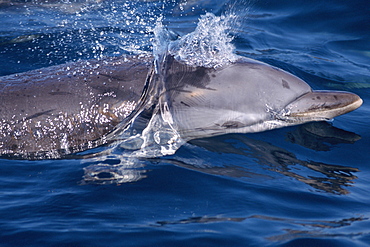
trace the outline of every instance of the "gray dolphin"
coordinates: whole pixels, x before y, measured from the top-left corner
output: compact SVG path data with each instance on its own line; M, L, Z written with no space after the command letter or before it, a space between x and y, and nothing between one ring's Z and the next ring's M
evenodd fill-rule
M165 58L160 75L155 74L151 62L152 58L135 56L66 64L4 77L0 78L0 155L21 158L58 158L66 154L86 150L112 141L117 133L131 125L140 113L143 119L152 117L144 109L165 108L171 119L171 125L185 142L192 139L229 133L243 133L256 132L313 121L327 120L358 108L362 103L362 99L353 93L330 91L313 91L308 84L287 72L258 61L241 57L235 62L217 69L200 67L192 67L169 56ZM161 90L155 87L162 84ZM149 106L154 102L158 105Z
M146 76L151 66L150 59L143 57L131 57L130 59L124 58L108 58L103 61L91 60L55 66L23 73L0 77L0 155L5 155L22 158L57 158L66 153L76 152L91 148L105 143L104 136L113 130L115 126L129 116L139 100L146 81Z
M286 126L295 125L307 122L328 120L356 109L362 105L362 99L354 93L335 91L313 91L307 83L293 75L280 69L252 59L241 57L234 63L220 69L192 68L169 57L167 63L165 83L167 101L171 104L169 108L183 138L187 140L208 136L220 135L227 133L244 133L259 132Z

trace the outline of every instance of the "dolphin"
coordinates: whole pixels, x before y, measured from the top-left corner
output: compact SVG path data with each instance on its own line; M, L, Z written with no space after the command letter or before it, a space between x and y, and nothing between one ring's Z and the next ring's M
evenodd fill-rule
M152 56L128 56L70 63L18 74L0 77L0 156L7 157L32 159L47 158L60 158L67 154L79 152L112 142L121 131L128 128L139 118L148 120L140 122L147 126L155 115L168 122L184 141L205 137L234 133L248 133L257 132L314 121L328 120L356 109L362 105L362 99L354 93L334 91L313 91L307 83L293 75L280 69L249 58L239 57L236 61L218 68L194 67L187 65L185 61L178 61L169 54L161 63L160 70L154 68ZM158 109L151 113L142 109Z
M165 83L167 97L170 104L169 108L183 138L187 140L229 133L246 133L259 132L287 126L300 124L308 122L329 120L337 116L347 113L360 107L363 101L360 97L353 93L337 91L313 91L307 83L293 75L280 69L252 59L241 57L234 63L220 69L192 68L170 57L167 63Z
M104 136L111 131L120 122L129 116L139 100L146 81L146 75L151 66L150 59L143 57L131 57L130 59L124 58L107 58L103 61L93 60L64 64L12 75L0 77L0 155L22 158L57 158L67 153L82 151L105 143Z

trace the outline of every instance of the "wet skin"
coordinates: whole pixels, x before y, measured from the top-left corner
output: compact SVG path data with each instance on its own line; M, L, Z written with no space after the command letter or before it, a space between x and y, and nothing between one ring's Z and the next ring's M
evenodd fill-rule
M235 63L217 69L198 67L191 67L168 56L163 65L163 75L159 77L153 73L151 57L108 58L100 61L87 61L55 66L0 78L0 111L1 115L0 130L0 155L21 158L58 158L66 154L86 150L112 141L112 137L106 139L108 134L114 132L117 125L122 128L129 124L134 112L145 106L147 97L156 97L161 105L165 101L172 118L174 127L185 141L198 138L233 133L242 133L257 132L306 122L326 120L353 110L361 105L362 101L357 95L346 92L324 91L312 91L308 84L287 72L254 60L240 57ZM155 91L159 95L151 95L154 91L142 90L149 85L153 85L163 82L163 91Z

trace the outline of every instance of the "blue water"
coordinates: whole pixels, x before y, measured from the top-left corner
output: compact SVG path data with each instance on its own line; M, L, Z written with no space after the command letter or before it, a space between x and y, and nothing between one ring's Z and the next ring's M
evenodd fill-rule
M181 35L194 31L200 16L208 12L218 15L232 11L240 17L232 31L237 54L263 61L284 69L304 79L314 89L352 91L364 99L364 105L354 112L338 117L333 122L309 124L253 134L235 134L191 141L173 155L151 160L141 160L140 165L124 170L112 161L109 169L121 174L129 174L131 179L104 179L103 172L98 180L89 180L89 168L96 166L96 160L67 159L34 161L0 159L0 246L365 246L370 245L370 125L370 14L370 2L357 0L307 1L269 0L247 1L127 1L121 0L60 2L24 1L0 2L0 76L77 60L151 52L153 36L152 30L158 17L162 15L164 25Z

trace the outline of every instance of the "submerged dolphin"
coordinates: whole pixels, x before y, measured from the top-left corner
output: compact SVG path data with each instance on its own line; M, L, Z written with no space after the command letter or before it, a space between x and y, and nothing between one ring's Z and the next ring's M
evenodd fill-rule
M217 69L200 67L192 67L168 55L163 63L161 75L154 74L150 57L112 58L101 61L92 61L67 64L0 78L0 155L23 158L57 158L66 153L82 151L114 140L115 133L130 126L138 114L147 114L143 119L153 117L141 109L160 108L163 120L169 122L185 142L192 139L229 133L241 133L256 132L313 121L327 120L358 108L362 103L362 99L353 93L330 91L313 91L308 84L289 73L261 62L241 57L235 62ZM160 85L164 88L156 89L156 85ZM154 102L158 105L150 106Z

